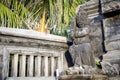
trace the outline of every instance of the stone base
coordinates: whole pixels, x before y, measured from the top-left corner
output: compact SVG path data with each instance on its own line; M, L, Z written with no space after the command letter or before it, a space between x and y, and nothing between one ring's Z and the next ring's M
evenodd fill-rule
M104 75L97 75L85 74L81 74L79 75L64 75L59 78L59 80L108 80L108 77Z
M109 80L120 80L120 76L116 77L110 77Z
M114 50L112 51L108 51L107 54L103 55L103 61L109 62L113 65L114 64L118 64L120 67L120 50Z

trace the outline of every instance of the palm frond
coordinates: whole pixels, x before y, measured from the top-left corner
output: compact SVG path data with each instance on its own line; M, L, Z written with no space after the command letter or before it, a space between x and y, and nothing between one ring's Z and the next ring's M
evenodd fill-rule
M83 3L88 0L0 0L0 26L3 26L15 28L32 29L34 29L35 25L36 25L40 24L38 25L42 26L42 30L45 26L46 23L49 28L50 28L50 31L52 34L61 35L63 36L66 35L66 32L69 27L70 21L72 17L76 16L75 11L77 6Z

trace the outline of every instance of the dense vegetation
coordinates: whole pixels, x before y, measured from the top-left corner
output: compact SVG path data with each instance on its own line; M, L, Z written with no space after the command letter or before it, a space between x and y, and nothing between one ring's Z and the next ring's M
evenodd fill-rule
M87 1L88 0L0 0L0 26L8 27L13 28L28 29L32 29L43 32L49 29L50 33L58 35L67 36L68 36L67 33L68 31L71 18L75 16L75 10L77 6Z

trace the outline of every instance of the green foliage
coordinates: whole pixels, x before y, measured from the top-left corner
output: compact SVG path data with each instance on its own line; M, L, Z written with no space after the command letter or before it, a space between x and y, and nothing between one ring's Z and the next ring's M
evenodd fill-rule
M101 66L100 60L99 62L95 62L95 63L97 67L97 68L102 69L102 64Z
M85 3L86 0L54 0L56 1L52 0L49 0L49 4L50 8L49 6L50 10L49 8L50 13L49 22L48 23L51 30L52 35L53 34L65 36L69 37L69 33L67 32L69 32L69 28L70 22L73 16L74 18L76 15L75 10L76 12L76 7L81 4Z
M77 6L83 3L88 0L0 0L0 26L15 28L30 29L34 29L35 25L39 24L39 22L43 17L43 10L46 9L45 23L46 23L48 28L49 28L51 34L54 34L64 36L69 36L68 31L69 33L69 27L71 18L75 16L76 15L75 12ZM44 8L45 7L47 8Z
M95 62L96 65L101 65L100 62Z
M1 0L0 3L0 26L5 27L16 28L29 29L33 29L33 27L40 16L39 11L40 13L41 8L38 3L34 2L31 1L33 0L27 1L29 0L24 0L24 2L22 2L23 0L20 1L16 0ZM38 8L35 8L36 7Z

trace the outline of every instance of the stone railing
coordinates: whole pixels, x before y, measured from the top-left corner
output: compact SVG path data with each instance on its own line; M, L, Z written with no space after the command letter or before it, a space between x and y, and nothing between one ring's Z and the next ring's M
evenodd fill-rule
M0 27L0 80L6 80L4 79L11 80L22 80L26 79L31 80L35 78L37 79L44 80L48 80L46 79L53 80L55 79L55 71L56 69L61 70L63 70L66 65L65 62L66 62L64 56L65 53L67 49L67 42L65 37L62 37L49 34L42 33L30 30L15 29ZM64 67L63 65L64 63Z

